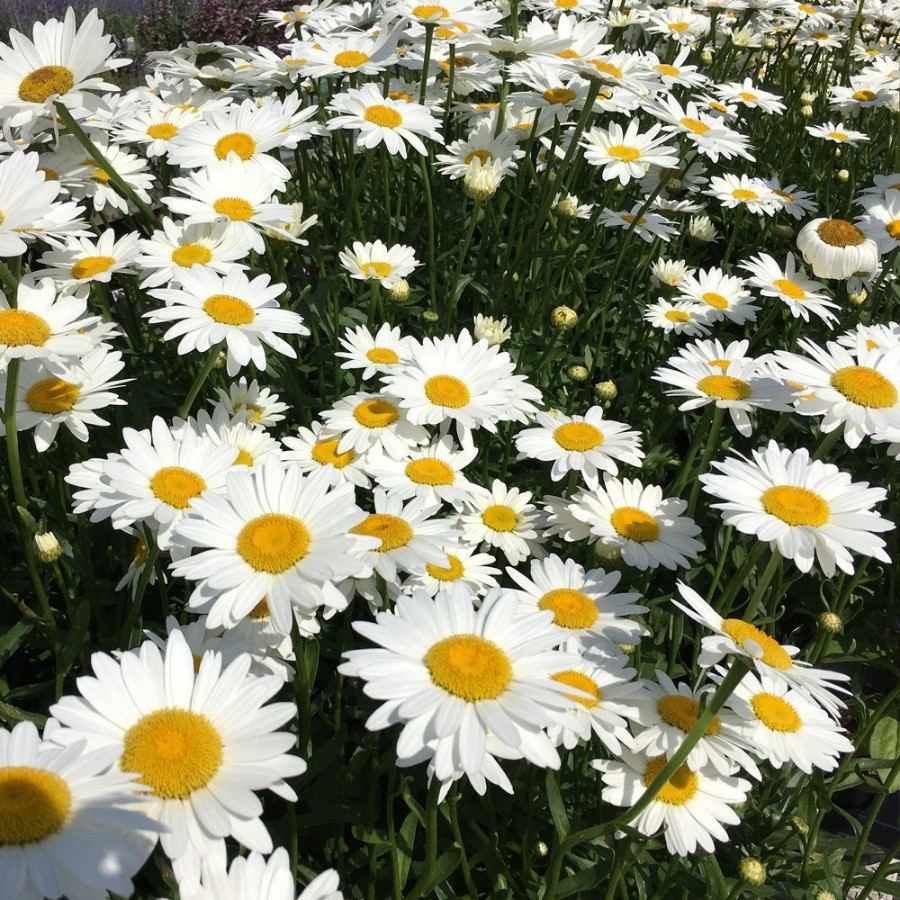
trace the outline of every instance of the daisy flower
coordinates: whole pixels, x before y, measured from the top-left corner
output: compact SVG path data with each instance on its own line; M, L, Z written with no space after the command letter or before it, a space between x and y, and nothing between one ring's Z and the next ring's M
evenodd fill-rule
M884 200L867 205L865 215L857 219L857 224L866 236L872 238L878 243L880 252L885 253L900 245L900 190L889 189L885 194Z
M839 144L848 144L853 147L858 146L860 142L866 142L871 139L864 133L847 128L843 123L835 123L830 121L823 125L805 126L806 132L815 137Z
M353 622L354 629L379 647L345 652L346 661L338 669L342 674L363 679L365 694L384 703L367 719L366 728L377 731L398 723L405 725L397 743L398 766L406 766L433 757L435 777L442 782L452 781L460 768L480 795L485 791L484 767L488 732L536 765L558 768L561 760L542 729L563 717L571 703L565 692L566 687L549 676L577 663L577 658L553 649L559 638L549 613L520 614L513 594L499 590L493 591L476 611L467 590L459 585L430 598L423 592L398 598L393 610L376 613L376 622Z
M694 691L686 683L675 684L664 672L656 670L657 683L646 681L641 683L642 691L634 700L632 717L638 727L629 749L653 758L663 755L670 756L676 752L695 725L701 713L701 700L712 691L710 687ZM720 775L732 775L737 764L756 779L761 780L760 770L746 751L746 744L717 714L707 727L704 734L690 752L684 764L694 773L709 765Z
M747 137L727 127L721 120L700 111L694 101L688 101L684 108L671 94L657 100L649 111L667 125L667 129L670 133L683 135L697 152L715 162L721 157L728 159L738 156L751 160L755 159L749 151L750 144Z
M251 852L245 857L235 857L227 871L223 859L204 861L200 885L188 887L189 893L185 900L295 900L296 886L287 850L279 846L266 860L260 853ZM339 888L339 876L335 870L329 869L314 877L296 900L344 900L343 895Z
M640 121L635 118L630 121L626 132L616 123L611 123L608 128L594 127L588 130L579 145L584 148L584 158L591 165L602 167L601 177L606 181L617 179L625 186L633 179L643 178L651 165L662 167L672 167L678 164L679 157L674 148L665 144L668 135L659 136L662 126L656 123L646 132L640 134Z
M783 268L772 256L761 253L742 263L738 266L752 274L747 283L759 290L762 295L779 299L789 308L794 318L802 318L804 322L808 322L811 314L816 315L829 325L837 321L837 317L831 310L840 308L822 292L824 285L809 278L797 269L793 253L788 253Z
M669 360L670 367L660 367L654 372L653 379L671 387L665 391L667 396L687 398L679 407L680 411L696 410L712 403L719 409L727 409L734 425L740 434L748 437L752 432L752 422L748 414L751 409L764 409L775 412L792 412L795 390L782 382L762 373L758 361L751 359L729 361L726 372L715 371L705 362L674 358Z
M591 540L619 550L625 563L642 570L662 566L673 570L680 566L685 567L703 550L703 544L694 538L702 531L691 519L680 514L687 508L687 501L676 498L663 499L662 489L654 484L645 486L638 480L621 480L604 474L604 485L593 491L579 490L568 507L569 515L590 528Z
M107 205L127 216L129 209L128 201L111 182L108 172L98 167L94 158L85 155L85 151L76 143L72 148L76 155L74 160L84 167L83 180L75 181L69 186L69 192L74 199L90 199L95 211L102 212ZM94 141L97 148L121 178L144 203L152 203L149 191L155 184L155 177L148 169L146 160L134 154L129 153L114 143L108 143L95 137Z
M378 374L382 374L398 368L410 360L409 346L411 338L401 336L400 327L392 327L387 323L383 323L375 335L365 326L359 326L354 329L348 328L340 339L341 350L337 351L335 355L346 360L340 367L347 370L362 369L361 378L367 380Z
M638 215L644 204L638 200L632 207L630 212L615 211L605 207L600 217L600 224L607 227L630 229L645 241L651 244L657 237L667 243L671 237L678 234L678 228L662 215L651 212L644 212L638 219Z
M119 126L116 133L116 139L124 143L137 144L142 145L148 158L165 157L168 153L172 142L179 134L182 129L197 121L200 115L199 109L171 107L155 99L147 108L133 111Z
M826 576L832 577L836 567L850 574L854 571L851 551L871 556L887 564L891 559L884 550L885 542L875 533L893 530L895 524L882 518L872 507L886 498L887 494L883 488L870 487L867 482L852 482L850 474L840 471L837 466L818 460L811 460L807 449L789 451L770 441L766 448L754 451L751 458L740 456L711 464L719 474L700 475L700 479L708 493L725 501L712 506L723 511L724 521L744 534L752 534L765 541L782 556L792 560L802 572L809 572L815 559Z
M516 592L523 610L537 609L552 611L554 624L562 629L561 640L567 650L589 656L598 654L604 657L620 657L622 653L617 644L636 645L647 631L640 623L628 617L646 612L647 608L634 602L640 599L639 593L612 593L621 579L621 573L595 569L587 571L573 560L552 554L543 560L531 560L529 578L509 566L506 571L521 590Z
M858 336L856 345L852 350L834 342L827 342L825 349L808 339L802 339L797 343L807 356L783 351L776 351L775 361L786 380L801 384L808 392L796 409L802 415L821 416L820 429L825 434L843 427L843 438L848 447L855 450L866 436L900 427L900 347L868 348L866 337Z
M670 88L676 85L688 87L699 87L708 81L707 76L700 72L697 66L687 64L691 51L691 47L680 47L676 56L671 62L663 62L654 52L645 52L646 63L657 75L665 87Z
M867 236L855 225L845 220L818 218L807 223L797 236L797 246L806 262L810 264L814 275L827 278L846 279L853 275L861 275L874 272L878 269L880 255L877 242Z
M389 153L407 158L407 144L424 156L427 150L419 134L443 145L443 139L438 129L438 122L428 109L418 104L383 98L377 85L367 84L360 89L350 88L347 92L335 95L327 109L340 114L330 119L327 124L329 130L343 128L358 131L357 144L366 149L374 148L383 142Z
M335 452L342 454L352 450L361 456L371 450L380 450L392 458L400 459L407 455L409 448L427 443L430 436L428 430L423 426L409 421L405 410L394 397L383 394L360 392L337 401L332 408L319 413L328 432L341 438Z
M724 619L695 591L679 581L677 587L684 604L673 599L672 603L688 616L717 634L701 639L700 667L707 668L713 666L728 655L739 655L750 661L759 674L767 674L784 681L812 698L835 717L839 717L843 702L834 696L835 692L848 693L838 682L849 681L849 675L811 667L809 663L796 659L800 648L782 644L750 623L739 619Z
M95 240L73 237L67 241L65 249L47 252L41 256L40 261L46 268L34 271L34 277L51 277L64 292L87 297L92 282L109 284L113 274L128 275L135 273L131 265L137 255L138 234L133 232L117 240L113 229L107 229Z
M274 730L297 714L294 703L267 703L283 685L276 676L250 676L251 657L245 653L223 670L221 656L209 650L197 664L181 632L172 631L163 652L150 640L116 660L100 652L91 656L94 675L78 678L79 696L66 696L51 708L51 714L65 726L52 732L49 739L68 748L86 741L87 751L101 750L121 771L136 773L140 783L150 789L143 808L164 826L159 838L179 881L200 876L201 860L225 860L225 838L234 838L250 850L269 854L274 847L261 817L263 807L255 792L268 789L290 802L298 798L285 779L300 775L307 769L304 760L287 752L295 746L295 735Z
M377 488L373 492L374 511L350 529L352 533L370 539L361 557L366 567L390 583L397 583L398 572L421 573L428 562L443 568L450 563L443 546L453 543L458 534L450 519L432 518L441 505L416 498L405 504L399 497Z
M263 429L253 426L245 419L232 419L222 407L217 407L212 414L201 409L196 416L188 419L186 424L199 435L207 437L218 445L230 445L239 451L233 465L255 466L270 455L281 453L281 444Z
M57 297L54 282L48 278L36 283L22 280L18 287L15 307L11 306L4 295L0 293L0 370L5 370L12 359L42 359L54 363L81 356L92 348L93 342L86 330L97 321L96 317L83 317L86 311L86 300L70 296Z
M238 262L249 256L255 239L246 233L235 229L226 221L189 225L164 217L161 222L163 229L154 231L150 238L137 240L140 254L134 261L145 276L140 288L151 288L179 280L180 275L196 266L204 267L223 275L235 269L244 270L245 266Z
M630 824L644 835L652 836L663 828L668 853L684 856L696 852L698 847L709 853L715 852L714 840L727 841L728 836L722 824L735 825L741 820L731 807L745 802L752 784L744 779L725 776L710 769L694 772L684 763L676 771L650 803ZM602 799L619 807L631 807L637 802L663 769L668 761L666 755L648 759L624 750L621 760L592 760L591 765L601 773L604 784Z
M397 62L396 54L399 29L392 31L385 27L381 29L381 33L375 37L360 33L321 38L305 51L307 62L302 68L303 74L311 78L319 78L337 75L352 74L377 75Z
M281 178L261 168L247 169L243 162L230 154L225 160L217 161L187 177L174 178L171 185L186 197L163 197L162 201L172 212L186 217L184 223L188 225L226 221L255 252L264 253L265 245L259 229L271 229L280 232L286 241L294 238L282 227L283 223L291 221L294 214L291 206L272 201L273 194L283 189L284 183Z
M449 565L445 566L427 562L424 572L411 574L402 585L403 592L409 594L422 591L433 597L441 590L448 589L455 584L463 585L472 595L483 596L489 589L499 587L495 576L500 574L500 570L493 565L496 561L492 555L485 553L479 553L463 544L455 544L442 547L447 556Z
M296 359L296 351L276 333L310 335L299 314L279 307L275 299L285 291L285 284L270 285L269 275L259 275L251 281L242 271L234 269L224 276L205 268L199 267L182 273L176 288L156 289L149 291L150 295L167 303L165 307L143 313L151 323L175 322L163 335L164 341L179 338L178 353L182 355L194 351L205 352L224 341L227 349L227 372L231 377L251 362L260 370L266 370L265 344L285 356Z
M778 178L763 179L765 184L780 201L779 211L787 212L793 218L798 221L804 218L810 213L814 215L818 209L814 195L810 192L798 189L796 184L792 184L782 187Z
M594 490L598 485L600 472L618 473L617 460L639 467L645 455L640 447L641 440L639 432L628 430L628 426L618 422L604 420L602 407L593 406L582 416L571 416L538 412L535 420L538 427L523 430L516 435L515 442L520 459L530 458L552 462L551 479L558 482L569 472L579 472L588 488Z
M285 635L290 632L292 603L311 612L319 604L316 589L325 583L363 572L357 554L375 545L374 539L357 539L350 531L366 518L356 505L353 484L347 483L332 488L324 471L305 475L298 466L287 464L274 455L257 467L230 470L222 492L209 491L192 503L192 515L178 524L178 544L198 552L172 563L173 574L198 582L188 602L188 609L207 613L209 627L234 627L265 597L276 629Z
M532 493L514 488L509 488L497 479L493 480L490 492L475 494L466 501L467 510L460 515L459 520L463 540L474 546L485 543L502 551L511 565L516 565L533 555L540 557L544 555L540 530L542 516L531 502Z
M322 470L328 474L330 486L335 487L347 481L358 487L368 488L371 482L366 472L363 457L352 448L341 452L337 450L342 436L332 434L319 422L313 421L310 428L300 427L297 435L285 437L282 442L286 448L281 455L283 459L296 465L304 472L308 473Z
M649 305L645 308L643 318L655 328L661 329L665 332L672 332L689 336L702 335L709 332L709 319L705 309L701 308L697 303L689 301L680 301L672 302L660 297L657 302Z
M791 762L808 775L816 768L828 772L836 768L841 754L854 752L854 746L846 737L842 728L806 696L781 680L762 673L756 676L748 672L727 700L722 715L723 724L732 727L746 745L777 769Z
M704 193L717 199L726 208L745 207L749 212L764 215L774 215L781 207L781 200L761 179L745 175L737 176L726 172L722 177L717 175L710 178L709 187Z
M100 20L96 9L91 10L80 25L76 26L75 12L70 6L63 21L34 22L31 40L13 28L8 36L11 46L0 42L0 115L13 127L26 124L47 112L49 105L57 98L72 110L84 109L86 100L83 91L116 91L118 86L103 81L99 73L126 65L130 59L111 59L116 44L104 31L104 22Z
M20 900L41 900L45 897L69 897L76 900L106 896L107 891L130 897L134 889L132 880L152 852L158 823L139 812L143 796L132 774L109 770L116 754L102 749L86 750L84 740L65 748L48 740L59 724L49 721L43 741L31 721L20 722L10 731L0 728L0 866L4 873L3 896Z
M278 394L274 394L268 387L260 387L255 379L249 382L242 376L238 381L230 384L227 391L217 387L218 401L209 402L221 404L232 417L241 416L257 427L268 427L285 419L284 413L290 409L287 403L280 402Z
M352 278L359 280L378 280L384 288L389 290L401 279L412 273L415 268L421 264L415 257L415 250L410 246L398 244L388 248L380 239L373 242L353 242L352 249L346 248L338 254L340 261Z
M517 136L505 131L496 136L490 122L482 122L471 131L466 139L452 142L446 149L446 153L435 155L439 173L446 175L453 181L465 176L472 161L477 158L484 165L499 160L499 167L503 176L515 172L518 160L524 156L524 151L517 149Z
M51 371L39 360L25 361L20 372L16 405L16 422L19 432L34 427L34 443L39 452L45 452L55 439L60 425L64 425L80 441L87 442L89 437L88 426L108 426L108 422L99 416L96 411L115 405L126 404L114 391L132 379L115 379L125 366L121 352L111 352L103 345L90 349L81 359L54 364ZM0 424L0 434L5 434L5 427ZM5 382L5 375L0 375L0 381Z
M677 299L694 301L703 312L706 319L709 323L725 320L740 324L755 320L758 307L753 304L750 292L746 290L744 280L736 276L728 275L717 266L709 269L687 272L677 285L678 293Z
M656 10L650 14L645 27L648 33L663 35L679 44L686 45L693 44L707 33L710 29L710 21L708 17L701 14L686 6L673 5L663 9Z

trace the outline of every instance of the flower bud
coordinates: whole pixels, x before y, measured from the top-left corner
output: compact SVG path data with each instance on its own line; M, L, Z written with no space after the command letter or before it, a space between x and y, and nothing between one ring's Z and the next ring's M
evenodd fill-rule
M837 613L831 611L827 611L820 614L817 621L820 628L827 633L836 634L840 632L843 628L843 621Z
M34 534L34 539L37 557L40 561L47 564L57 561L63 554L63 549L58 539L52 531L40 533Z
M392 300L400 303L404 302L409 298L410 288L408 281L403 278L398 278L392 285L388 292Z
M596 541L593 546L594 554L598 560L602 561L608 565L615 565L621 561L621 550L619 547L603 544L602 541Z
M563 218L576 218L578 206L577 198L573 198L571 194L558 201L554 207L554 212L559 216Z
M859 289L861 290L849 294L848 299L850 303L856 306L861 306L866 301L868 294L864 288Z
M551 320L554 325L562 330L567 330L572 328L577 322L579 317L576 311L570 307L563 305L554 309L551 314Z
M227 351L219 351L217 355L213 364L213 368L218 370L224 368L226 364L227 360Z
M841 183L845 183L850 179L850 174L848 170L844 168L842 168L835 173L835 178Z
M790 820L790 825L798 834L805 835L809 832L809 826L805 819L799 816L793 816Z
M841 158L843 154L843 150L839 147L835 147L834 150L834 154L835 158Z
M549 848L545 841L538 841L535 846L535 852L540 858L546 857L549 853Z
M438 313L431 310L427 310L422 313L424 320L431 323L439 321L440 317Z
M567 374L570 379L577 382L583 382L588 378L589 373L586 367L582 365L573 365L567 370Z
M767 873L765 865L758 859L748 857L741 859L738 867L738 871L740 879L747 884L755 886L761 885L765 882Z
M710 243L716 240L717 236L717 231L711 220L706 216L701 215L697 216L692 216L689 222L688 235L694 241L700 243Z
M503 318L499 320L478 313L474 318L473 333L476 340L485 340L489 346L498 346L511 336L511 330L507 328L507 319Z
M814 900L837 900L836 896L832 892L828 890L824 890L816 892Z
M709 49L704 49L701 55L701 60L703 64L708 66L712 63L713 59L713 52Z
M800 107L800 115L806 118L811 118L814 112L812 106L806 104Z
M633 654L637 648L637 645L626 644L622 643L618 643L617 646L627 657Z
M494 195L503 177L502 170L499 165L494 165L499 160L493 160L486 164L482 164L480 159L476 157L470 162L464 178L464 188L466 195L472 199L481 201L486 200Z
M789 239L794 238L794 230L790 225L782 223L775 225L773 229L776 235L782 238Z
M618 393L616 384L610 380L599 382L594 385L594 393L598 400L610 402L616 398Z

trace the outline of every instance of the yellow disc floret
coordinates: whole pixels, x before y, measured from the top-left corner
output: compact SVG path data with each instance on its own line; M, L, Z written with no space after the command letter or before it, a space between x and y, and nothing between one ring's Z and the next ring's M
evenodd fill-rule
M614 510L610 518L610 523L618 535L632 541L639 542L648 542L657 540L659 535L659 526L653 516L637 507L620 507Z
M180 466L167 466L159 469L150 480L149 486L153 494L164 503L177 509L186 509L190 504L191 500L198 496L206 487L205 480L196 472Z
M72 806L71 790L65 780L52 771L25 766L5 766L0 769L0 847L12 845L25 845L39 842L59 831L68 820Z
M26 391L25 402L32 411L43 414L50 415L58 414L72 410L80 395L80 388L77 384L55 377L49 377L36 382Z
M512 664L506 653L493 642L475 635L456 635L444 639L434 644L425 655L424 662L435 685L460 698L469 702L495 699L505 692L513 676Z
M39 316L26 310L10 309L0 311L0 344L12 347L29 346L43 346L52 334L52 330L46 321Z
M751 700L751 704L756 717L767 727L771 730L784 733L795 733L802 728L803 722L793 705L776 695L763 692L754 695Z
M853 403L869 408L880 409L889 408L897 405L898 391L894 384L878 371L870 367L855 365L842 368L832 374L831 385Z
M687 803L696 795L698 788L698 779L695 773L690 770L687 765L683 764L677 769L655 797L655 801L671 805L683 805ZM667 761L665 755L650 760L647 764L643 778L643 785L648 788L666 765Z
M686 733L690 731L696 724L699 716L699 703L692 698L681 695L668 695L659 699L657 703L657 711L664 722ZM714 736L718 734L721 728L721 719L716 715L705 729L705 735Z
M819 527L827 523L830 517L830 508L828 502L819 494L806 488L793 485L779 485L767 489L761 496L760 500L765 511L791 526L802 526Z
M424 390L427 398L433 405L454 409L462 408L470 402L471 397L469 389L463 381L451 375L438 375L430 377L425 383Z
M553 433L554 440L564 450L574 452L585 452L602 445L605 439L602 431L590 423L584 422L572 422L558 426Z
M233 326L247 325L254 321L256 314L252 306L240 298L228 295L216 294L205 300L203 304L203 309L209 317L218 323Z
M765 664L781 670L789 670L793 665L792 659L785 649L774 639L751 624L739 619L723 619L721 625L722 631L726 634L742 649L747 650L745 642L750 641L758 646L762 651L762 656L758 658Z
M593 600L583 592L570 588L559 588L550 591L542 596L538 603L538 607L542 610L551 610L554 615L554 623L561 627L578 630L589 628L595 623L599 615L598 610Z
M294 516L281 513L266 513L252 519L244 525L239 533L237 541L237 552L255 571L273 574L281 574L300 562L308 553L311 539L309 532L303 523Z
M20 100L33 103L43 103L52 96L64 94L74 87L74 75L68 68L56 65L50 65L41 67L28 74L19 84L18 95Z
M369 514L365 520L351 529L351 533L373 537L381 539L381 545L374 550L377 552L389 552L406 546L414 535L413 530L405 520L399 517L388 514Z

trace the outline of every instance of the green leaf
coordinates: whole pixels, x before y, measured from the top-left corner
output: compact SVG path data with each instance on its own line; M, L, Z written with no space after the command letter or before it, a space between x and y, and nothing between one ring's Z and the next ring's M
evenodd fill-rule
M595 887L612 874L612 870L607 866L598 863L562 880L559 884L555 896L560 898L572 895Z
M20 506L16 505L16 509L25 527L28 534L34 534L37 530L37 522L28 510Z
M26 635L30 632L33 627L34 623L28 620L22 619L11 626L0 638L0 666L16 651Z
M560 842L567 837L571 829L564 802L553 770L548 769L546 777L546 785L547 797L551 815Z
M869 746L871 756L880 759L896 759L900 754L900 720L891 716L884 716L875 725L870 737Z
M418 825L418 820L415 814L411 812L406 817L399 831L399 838L397 842L397 848L399 860L398 870L401 888L406 886L412 861L415 842L415 836Z

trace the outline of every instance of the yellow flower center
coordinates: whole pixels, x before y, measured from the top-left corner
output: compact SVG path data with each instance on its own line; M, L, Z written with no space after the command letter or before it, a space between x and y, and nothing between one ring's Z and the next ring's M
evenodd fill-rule
M549 88L542 93L544 98L550 105L563 105L569 103L577 97L577 93L571 89L565 88Z
M74 85L74 75L69 69L62 66L51 65L41 67L30 73L21 81L18 91L18 96L22 101L34 103L43 103L52 96L67 93Z
M668 29L671 31L680 33L689 30L690 24L686 22L675 22L668 24Z
M245 132L234 132L224 136L216 142L214 149L217 158L224 161L230 153L234 153L244 161L248 161L253 155L256 149L256 141L251 135Z
M478 158L482 164L486 164L494 158L494 154L487 150L483 149L477 149L470 152L464 157L464 161L467 165L472 162L473 159Z
M870 90L857 90L852 95L852 99L857 101L870 102L876 99L876 93Z
M26 403L33 412L51 415L72 410L80 395L80 387L76 384L54 377L49 377L35 382L27 391L25 397Z
M293 516L281 513L265 513L252 519L244 525L238 535L237 544L237 552L255 571L278 575L290 569L303 559L308 554L311 537L308 530L300 520Z
M759 98L756 94L749 92L741 92L737 95L746 102L751 102L756 100Z
M719 310L728 308L729 304L727 299L719 293L715 292L705 292L700 298L708 305Z
M175 136L178 132L178 127L170 123L159 123L149 126L146 131L146 134L155 140L169 140Z
M372 398L363 401L354 408L353 415L357 422L364 427L374 429L387 427L399 419L399 409L391 403L381 399Z
M574 670L565 670L551 676L554 681L585 692L588 696L581 696L576 694L564 693L566 697L589 709L597 706L602 699L602 691L595 681L585 674Z
M460 698L469 702L495 699L505 692L513 676L512 664L506 653L492 641L473 635L455 635L437 642L429 649L424 658L424 662L435 685Z
M829 39L829 34L826 32L816 32L811 34L812 38L818 41L825 41Z
M564 59L574 59L581 58L580 54L573 49L570 48L556 53L557 56Z
M690 322L690 315L686 311L678 310L669 310L665 312L664 317L668 320L674 323L686 323Z
M795 195L789 192L784 191L779 189L772 189L772 193L776 195L785 199L789 203L794 201Z
M374 347L366 353L366 358L371 362L377 365L391 365L399 363L400 359L398 354L394 350L387 348Z
M755 715L763 724L771 730L784 733L795 733L802 728L803 723L801 718L794 707L779 696L763 692L752 696L751 704Z
M676 77L680 74L680 69L674 66L664 64L660 64L653 67L663 76Z
M351 533L379 538L382 544L374 550L383 553L392 551L406 546L414 535L413 528L403 519L394 515L374 513L376 514L369 514L365 520L351 529Z
M246 449L238 448L238 454L232 465L244 465L250 467L254 466L254 458Z
M191 500L198 496L206 487L205 480L195 472L179 466L168 466L158 470L150 480L149 485L152 493L162 502L177 509L186 509L190 504Z
M761 661L767 665L780 670L787 670L793 667L792 659L785 649L774 639L751 624L739 619L723 619L721 625L722 631L727 635L740 647L746 651L745 642L749 640L758 646L762 651Z
M563 9L570 9L577 8L578 4L578 0L555 0L555 7Z
M426 563L426 568L427 572L431 577L443 582L452 582L457 580L463 576L465 571L463 563L456 555L447 553L449 566L445 567L438 566L432 563Z
M92 278L109 270L116 262L115 257L105 256L95 256L82 259L73 264L71 268L71 276L77 279L85 279Z
M236 414L245 411L250 413L249 420L255 422L261 420L264 411L257 405L249 403L239 403L234 405L234 413Z
M403 121L402 114L387 105L377 104L367 108L364 117L365 120L379 127L393 129L399 127Z
M757 200L760 196L755 192L748 189L738 188L731 192L733 197L738 200L747 201Z
M639 542L649 542L657 540L659 535L659 526L654 517L639 508L633 507L620 507L614 510L610 518L610 523L618 535L632 541Z
M270 618L270 609L268 603L267 597L263 597L252 609L249 614L250 618L256 621L266 620Z
M698 780L696 774L689 769L687 765L683 764L677 769L655 797L655 801L671 805L683 805L687 803L696 795L698 788ZM643 785L648 788L666 765L667 759L664 755L648 761L643 778Z
M59 179L59 175L57 171L51 168L44 166L37 169L45 175L45 181L53 180L58 181ZM1 212L0 215L0 225L3 221L3 217Z
M109 182L110 178L109 174L100 168L95 168L90 175L91 179L100 184L105 184Z
M453 485L455 478L455 473L452 467L444 461L433 458L423 458L410 461L405 468L405 474L412 481L417 484L436 486L443 485Z
M604 441L604 435L597 427L585 422L572 422L561 425L554 430L553 437L557 444L566 451L583 452L593 449L602 445Z
M68 785L64 779L52 771L25 766L5 766L0 769L0 847L37 843L57 832L66 824L72 808L72 796Z
M46 320L27 310L10 309L0 311L0 344L12 347L27 346L43 346L53 333Z
M681 695L668 695L658 699L657 710L664 722L687 733L696 725L699 714L699 703L692 698ZM704 734L710 736L716 736L721 731L721 719L716 715L706 728Z
M200 244L190 243L177 247L172 253L172 261L179 266L189 268L195 265L206 265L212 258L212 253L208 248Z
M641 154L637 148L631 147L624 145L615 145L608 148L607 153L610 156L628 162L632 162L638 160Z
M538 603L538 607L542 610L551 610L554 614L554 623L563 628L579 630L590 628L596 621L599 615L596 605L589 596L577 590L569 588L558 588L550 591L543 596Z
M752 388L747 382L731 376L723 375L710 375L698 380L697 388L708 396L724 400L730 400L734 401L748 399L752 394Z
M427 20L432 20L440 18L449 18L450 14L445 7L437 5L418 5L412 9L412 16Z
M895 219L885 225L885 229L890 237L894 240L900 240L900 219Z
M726 359L717 359L709 361L708 365L719 368L723 371L727 371L730 365L730 361Z
M143 535L139 535L135 543L135 548L133 554L132 564L136 568L143 566L148 556L148 548L146 540Z
M769 488L762 494L760 499L765 511L792 526L803 526L820 527L829 521L830 515L829 503L817 493L806 488L792 485L781 485Z
M462 408L470 402L471 397L469 389L464 382L454 376L446 375L431 376L425 383L424 390L427 398L433 405L454 409Z
M253 218L254 212L254 208L246 199L231 197L217 199L213 205L213 209L222 216L234 221L247 221Z
M353 461L356 455L352 449L340 453L336 452L340 442L339 438L317 442L311 449L311 455L312 459L321 465L331 465L338 469L342 469Z
M221 736L209 720L203 715L181 708L162 708L146 715L128 729L124 737L123 751L119 765L123 771L138 773L140 782L150 787L156 796L168 800L185 800L195 791L205 787L219 771L223 760L223 749Z
M486 527L494 531L501 532L509 532L514 531L518 523L518 518L516 513L511 507L501 504L495 504L486 508L481 515L482 521Z
M470 67L474 65L475 63L473 59L469 57L457 54L453 56L454 66L457 69ZM438 61L438 65L445 71L449 71L450 67L450 62L449 58L444 60ZM489 106L489 104L482 104L482 106Z
M724 114L728 114L728 109L726 105L717 101L712 100L708 102L709 107Z
M805 290L792 280L782 278L774 280L773 284L783 294L793 300L803 300L806 296Z
M865 366L848 366L838 370L831 376L831 385L853 403L869 408L880 409L889 408L897 405L898 391L894 384L875 369Z
M704 134L711 130L710 126L696 119L688 117L680 119L680 124L693 133L699 135Z
M824 243L836 247L857 246L865 242L865 235L856 225L844 220L830 219L821 223L817 229L817 235Z
M366 263L362 264L361 269L362 273L368 277L381 279L390 275L393 270L393 266L389 263L381 261L371 261Z
M218 323L233 326L247 325L254 321L256 314L252 306L242 299L233 296L216 294L210 297L203 303L203 309L209 317Z
M617 79L621 78L623 75L623 71L614 64L597 59L589 59L588 62L598 71L603 74L605 74Z
M812 15L817 12L816 8L810 5L806 4L798 4L798 11L801 11L807 14Z
M334 58L334 64L339 67L347 69L359 67L368 61L371 58L366 53L354 50L345 50L337 54Z

